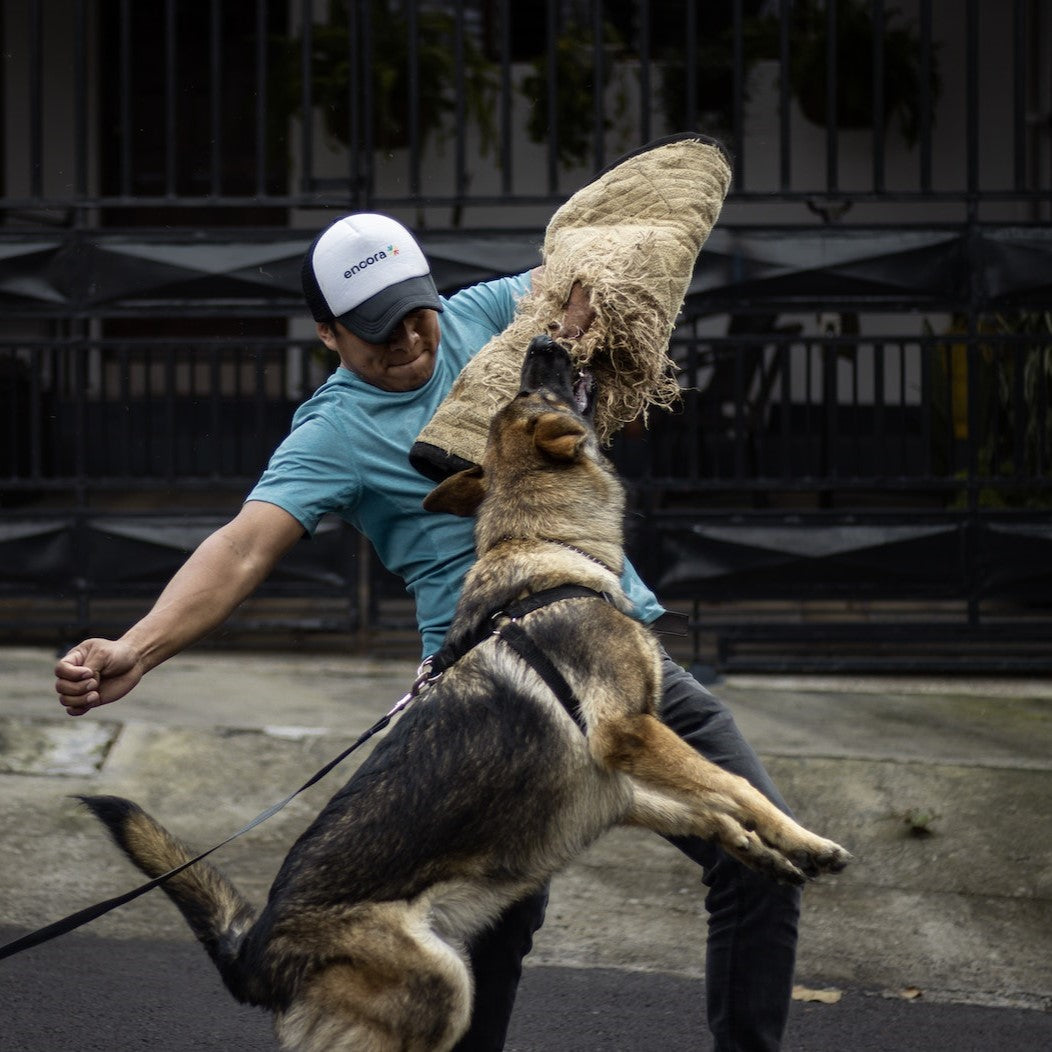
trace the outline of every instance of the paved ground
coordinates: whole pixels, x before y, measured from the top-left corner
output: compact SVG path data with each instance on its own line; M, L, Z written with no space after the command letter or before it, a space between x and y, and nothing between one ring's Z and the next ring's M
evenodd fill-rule
M1034 1049L1052 1046L1052 685L1037 681L775 679L736 677L717 686L803 822L851 847L858 860L846 873L807 890L798 971L802 991L833 991L834 1004L801 1000L794 1005L789 1044L791 1049ZM52 656L41 648L0 649L0 941L135 885L137 877L68 798L78 791L112 791L134 796L190 841L204 847L221 839L296 786L386 711L413 679L409 663L304 655L191 652L153 673L132 697L88 719L68 720L50 694ZM631 830L608 835L555 882L548 918L524 980L508 1049L540 1050L709 1048L702 1033L704 914L697 871L662 841ZM0 965L5 1050L273 1048L265 1018L232 1003L164 897L153 893L88 927ZM337 772L258 830L224 849L219 862L253 897L262 897L283 853L343 775Z

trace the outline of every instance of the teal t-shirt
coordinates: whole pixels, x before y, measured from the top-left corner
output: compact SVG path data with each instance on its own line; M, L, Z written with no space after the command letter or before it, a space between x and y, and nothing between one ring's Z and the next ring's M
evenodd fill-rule
M274 453L262 477L246 499L272 503L290 513L311 536L325 513L338 515L368 537L385 567L402 578L413 598L425 656L438 650L450 625L464 576L474 560L473 520L425 511L421 502L434 485L410 465L407 453L469 359L512 321L518 299L530 290L529 274L478 284L443 300L440 341L433 375L420 389L392 393L370 385L342 366L295 412L290 433ZM664 610L628 564L622 580L639 619L649 624Z

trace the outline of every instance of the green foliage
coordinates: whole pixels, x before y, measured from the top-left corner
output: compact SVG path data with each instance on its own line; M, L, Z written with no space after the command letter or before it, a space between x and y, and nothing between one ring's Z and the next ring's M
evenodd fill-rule
M411 76L410 25L408 18L383 0L373 0L369 8L371 48L368 57L374 146L390 150L409 143L411 116L410 94ZM312 105L321 109L328 134L343 146L351 144L351 90L361 91L363 80L360 72L352 69L347 0L330 0L328 20L312 27L310 64ZM421 144L431 135L447 135L457 112L455 99L458 87L455 16L447 11L421 10L416 15L416 75L419 88L416 99ZM460 72L466 116L480 129L484 154L492 148L495 137L494 102L497 84L496 67L487 60L471 36L465 33L462 39L463 68ZM302 40L290 41L284 74L290 89L290 109L299 105L302 98ZM356 32L361 40L361 25Z
M965 318L956 318L948 334L949 340L934 347L931 377L935 470L948 471L956 459L948 444L949 440L974 445L978 476L1019 481L1015 489L984 490L980 497L982 505L1024 505L1028 507L1049 507L1052 503L1046 480L1052 472L1052 311L1016 311L987 315L977 321L978 342L971 356L963 337L967 331Z
M698 129L719 137L727 137L733 132L734 80L734 33L732 24L728 23L716 30L699 23L699 36L694 53L696 59L692 71L695 86L694 123ZM687 128L689 82L685 47L666 48L660 59L663 69L660 93L665 118L670 129ZM744 18L742 22L743 103L748 101L748 72L757 61L778 59L778 19L772 16Z
M624 42L615 27L606 21L603 27L604 39L600 54L599 76L595 67L595 50L591 33L576 22L571 22L555 41L554 72L550 69L547 53L535 58L521 86L522 93L531 103L527 129L531 141L546 144L554 135L557 141L557 154L560 164L568 166L583 163L589 159L597 82L605 88L609 84L615 60L624 53ZM555 128L551 128L549 108L553 83L555 88L554 105ZM621 116L627 106L623 97L619 95L613 116ZM614 125L604 106L602 119L604 129L609 131Z
M836 4L836 125L845 128L871 128L874 115L874 25L870 0L833 0ZM914 24L902 22L899 9L889 8L885 10L883 30L883 112L886 119L898 117L903 138L910 147L917 143L921 128L922 44ZM826 0L798 0L793 6L790 34L790 78L793 91L806 118L823 127L827 122L827 60L828 28ZM932 113L941 87L934 46L930 53L929 95Z

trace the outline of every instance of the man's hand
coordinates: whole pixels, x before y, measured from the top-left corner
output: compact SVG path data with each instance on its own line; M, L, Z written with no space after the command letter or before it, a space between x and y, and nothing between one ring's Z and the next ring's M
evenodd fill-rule
M113 702L125 696L140 682L144 673L137 651L128 644L117 641L96 638L85 641L75 647L55 664L56 681L55 688L60 701L70 716L81 716L93 708Z
M590 292L579 282L574 282L570 292L569 298L564 307L564 314L561 323L552 322L548 325L549 333L553 339L579 339L593 322L596 315L590 304ZM544 269L543 265L531 271L531 281L534 288L541 288L544 280Z
M591 308L589 293L579 282L575 282L571 289L570 297L566 305L563 319L560 327L556 329L552 335L556 339L576 339L581 337L595 319L595 311Z

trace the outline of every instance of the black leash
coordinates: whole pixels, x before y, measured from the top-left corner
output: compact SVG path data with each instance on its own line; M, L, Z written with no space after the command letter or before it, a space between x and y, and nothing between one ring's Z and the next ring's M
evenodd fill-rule
M437 678L426 661L418 671L418 676L410 690L396 705L353 743L318 771L302 785L283 799L269 807L242 828L219 843L163 874L125 893L88 907L0 947L0 961L74 930L145 894L253 829L287 806L293 799L318 782L369 739L387 727L393 718L404 709Z
M322 779L359 747L390 724L391 720L434 682L457 660L484 639L495 634L521 656L542 678L583 732L585 725L580 713L580 703L569 684L543 651L536 645L517 621L527 613L560 600L574 598L601 598L609 603L610 595L583 586L565 585L535 593L506 605L481 624L477 630L454 646L445 645L421 665L412 687L395 706L352 744L318 771L300 787L261 813L246 825L219 843L163 874L127 892L79 911L0 947L0 961L74 930L149 892L253 829L280 811L296 797ZM495 630L494 622L503 619L508 621Z

